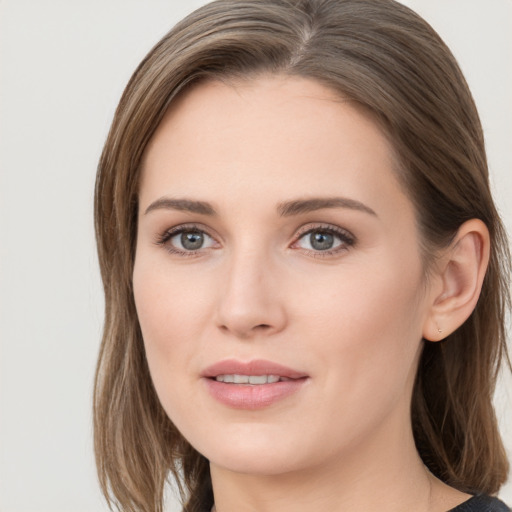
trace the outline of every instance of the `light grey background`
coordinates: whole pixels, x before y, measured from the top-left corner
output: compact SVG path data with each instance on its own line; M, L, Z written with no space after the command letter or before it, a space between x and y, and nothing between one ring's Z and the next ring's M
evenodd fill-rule
M173 24L204 1L149 0L0 0L0 471L0 512L89 512L106 510L97 487L92 451L91 404L92 381L101 328L103 302L95 252L92 222L92 202L95 168L116 105L130 74L149 49ZM485 129L494 191L508 228L512 232L512 0L410 0L405 2L425 17L444 38L459 59L478 104ZM498 412L508 447L512 453L512 378L500 384L497 400ZM512 504L512 486L509 482L500 495Z

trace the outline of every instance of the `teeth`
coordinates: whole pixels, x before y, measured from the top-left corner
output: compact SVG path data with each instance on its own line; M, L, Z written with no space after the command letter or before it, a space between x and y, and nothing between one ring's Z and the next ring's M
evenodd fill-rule
M270 383L275 383L281 380L291 380L284 377L280 377L276 375L263 375L253 376L234 374L227 374L225 375L219 375L215 377L216 381L227 383L242 384L260 385Z
M264 375L262 376L250 376L249 379L249 383L255 385L264 384L268 382L267 378L268 377Z

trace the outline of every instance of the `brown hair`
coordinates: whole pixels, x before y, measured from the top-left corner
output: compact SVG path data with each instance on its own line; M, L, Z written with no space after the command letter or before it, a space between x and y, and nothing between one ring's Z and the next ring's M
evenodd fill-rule
M483 136L474 101L454 57L432 28L411 10L392 0L219 0L202 7L182 21L153 48L134 73L122 96L99 164L95 201L95 221L99 258L106 300L105 325L97 369L94 397L95 450L100 481L107 500L124 511L162 511L163 490L170 471L177 481L188 512L207 510L213 503L208 461L188 444L162 410L151 381L133 299L132 281L137 223L137 193L141 158L147 144L173 99L189 84L205 78L250 77L263 72L311 78L370 110L391 140L401 163L400 175L416 208L426 263L430 261L435 250L448 244L464 220L480 218L491 232L491 256L480 299L471 317L442 343L425 343L413 394L411 414L418 451L431 472L447 483L465 492L496 492L507 476L508 464L496 423L492 400L498 368L506 353L505 316L511 304L508 289L510 261L506 236L490 194Z

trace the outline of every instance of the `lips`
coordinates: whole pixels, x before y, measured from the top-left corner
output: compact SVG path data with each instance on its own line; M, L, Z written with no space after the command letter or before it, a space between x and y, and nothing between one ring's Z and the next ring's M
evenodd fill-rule
M276 363L264 360L254 360L247 362L243 362L235 360L224 360L208 367L201 373L201 377L214 378L220 375L275 375L289 379L300 379L308 376L307 374Z
M247 362L242 362L234 360L223 360L205 369L201 375L211 396L219 402L232 408L253 410L267 407L286 398L300 390L308 378L307 374L273 362L262 360L255 360Z

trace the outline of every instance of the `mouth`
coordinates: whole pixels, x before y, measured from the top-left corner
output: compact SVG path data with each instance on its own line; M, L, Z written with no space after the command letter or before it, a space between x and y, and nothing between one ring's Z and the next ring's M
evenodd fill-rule
M303 385L309 378L307 374L273 362L261 360L255 360L248 362L242 362L234 360L224 360L209 367L200 374L203 379L210 395L219 402L232 408L253 410L267 407L286 398L302 389Z
M283 382L293 380L286 377L282 377L278 375L252 375L230 374L225 374L223 375L218 375L214 378L218 382L222 382L232 384L238 384L259 385L270 384L278 382Z
M234 384L238 384L261 385L300 379L308 377L306 373L271 361L263 360L253 360L244 362L232 359L220 361L208 367L201 373L201 377L213 379L219 382Z

